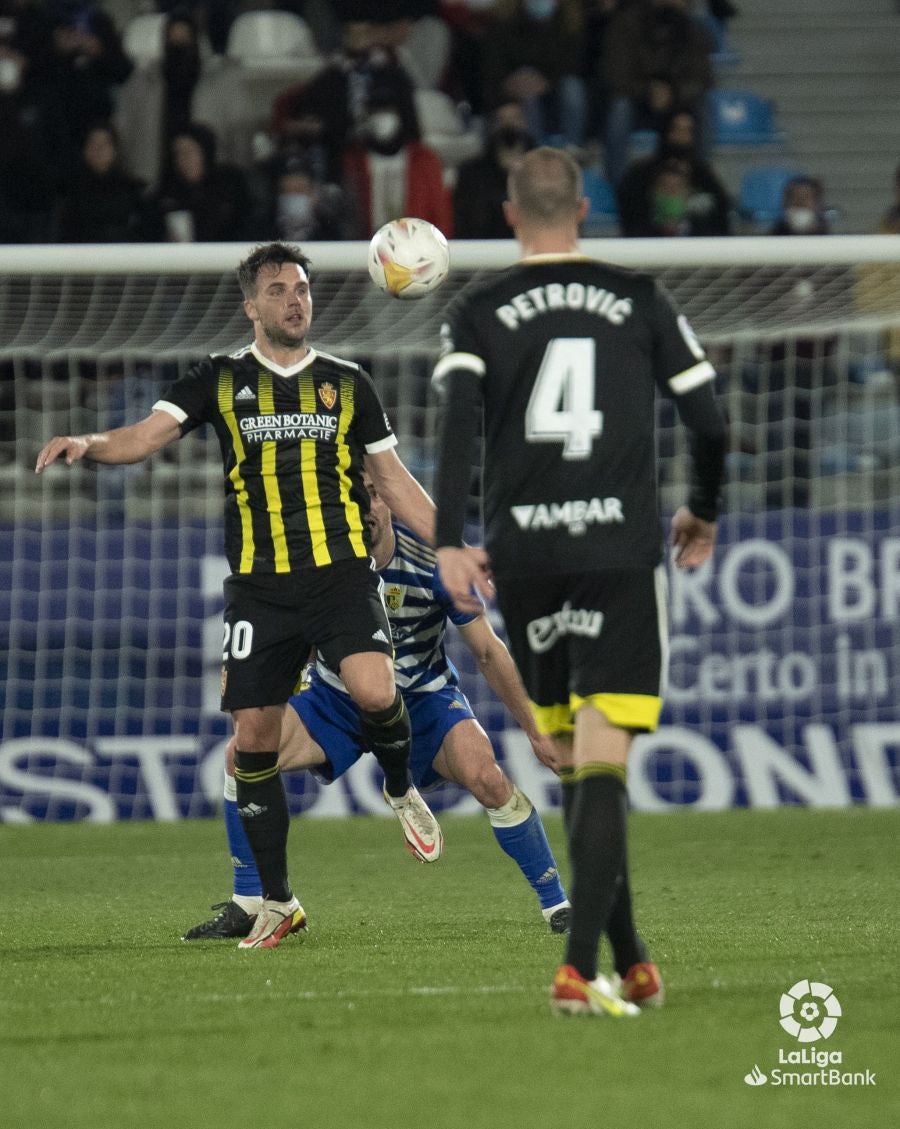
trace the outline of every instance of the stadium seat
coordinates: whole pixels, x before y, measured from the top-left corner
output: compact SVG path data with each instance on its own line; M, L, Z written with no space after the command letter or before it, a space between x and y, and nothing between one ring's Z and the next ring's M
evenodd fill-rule
M442 92L426 89L417 89L413 94L422 140L439 155L447 171L451 174L448 179L452 184L452 175L457 166L467 160L480 154L483 147L480 135L473 130L467 130L451 98Z
M714 89L709 92L709 105L714 143L718 145L753 145L780 144L784 139L783 133L776 128L773 104L755 93L746 91Z
M583 191L590 204L590 209L584 223L584 234L589 237L606 234L618 227L618 214L615 190L610 182L593 169L583 169Z
M262 10L244 12L237 17L230 28L226 50L227 58L251 68L283 67L287 60L302 60L321 64L321 56L308 24L297 15L286 11Z
M733 48L729 40L727 27L725 23L708 13L697 13L694 17L709 33L713 42L713 49L711 57L714 67L718 69L736 66L740 61L740 55Z
M449 63L451 48L451 35L448 25L436 16L424 16L414 21L406 40L397 48L400 61L418 88L437 89Z
M168 18L166 14L154 12L137 15L126 24L123 34L123 48L126 55L139 67L161 59L163 54L164 29Z
M737 205L741 218L758 228L769 228L776 222L781 214L784 189L789 180L802 173L799 169L783 164L752 166L744 172L740 182Z

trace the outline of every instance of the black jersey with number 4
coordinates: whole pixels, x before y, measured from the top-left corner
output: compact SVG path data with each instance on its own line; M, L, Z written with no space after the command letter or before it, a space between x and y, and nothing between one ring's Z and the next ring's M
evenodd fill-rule
M370 377L358 365L311 350L301 363L288 370L279 370L251 346L232 356L211 356L197 364L165 391L153 409L167 411L178 420L183 435L205 422L213 425L221 447L225 480L225 546L230 567L234 573L279 574L369 555L369 535L363 519L370 505L362 477L364 455L393 447L397 443Z
M657 501L654 398L658 389L673 396L712 397L715 372L685 318L677 315L664 289L649 275L610 266L578 255L536 256L463 291L449 307L434 384L452 388L453 373L479 378L484 412L484 498L485 542L496 573L510 575L653 566L661 559L661 532Z

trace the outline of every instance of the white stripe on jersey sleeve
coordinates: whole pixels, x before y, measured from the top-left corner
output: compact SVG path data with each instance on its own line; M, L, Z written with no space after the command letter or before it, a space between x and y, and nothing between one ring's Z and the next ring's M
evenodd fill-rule
M677 395L681 395L691 391L705 383L715 379L716 371L709 361L704 360L669 379L668 383L673 392Z
M381 440L365 445L366 452L372 454L378 453L389 449L397 445L397 439L395 435L391 434Z
M182 409L176 405L164 400L160 400L152 405L151 411L163 411L173 416L179 424L183 424L188 418L187 413Z
M463 369L471 371L477 375L483 377L486 371L486 365L482 358L474 354L466 352L452 352L440 359L434 369L432 376L432 383L439 388L448 372L455 369Z

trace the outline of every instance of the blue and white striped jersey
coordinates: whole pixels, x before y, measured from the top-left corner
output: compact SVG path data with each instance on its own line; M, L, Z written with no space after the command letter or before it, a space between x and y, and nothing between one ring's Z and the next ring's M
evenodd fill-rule
M398 688L405 693L431 691L458 684L458 674L445 652L444 641L448 617L457 627L470 622L478 616L457 610L437 575L435 552L411 532L394 522L395 550L393 557L380 572L384 600L390 621L395 655L395 675ZM345 689L340 679L319 658L315 670L328 684L338 689Z

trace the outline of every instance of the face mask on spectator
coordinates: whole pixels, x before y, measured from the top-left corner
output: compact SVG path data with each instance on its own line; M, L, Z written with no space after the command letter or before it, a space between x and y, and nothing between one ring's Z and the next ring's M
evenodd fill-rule
M806 207L789 207L785 213L785 220L789 228L796 233L803 234L812 230L817 226L818 217L814 209Z
M525 131L512 126L501 126L492 133L492 140L495 146L509 149L514 148L527 149L531 142L531 136Z
M557 0L525 0L524 7L526 13L528 17L534 20L545 21L551 18L555 12L557 7Z
M20 84L22 69L21 65L17 60L7 57L2 57L0 60L0 91L7 92L11 92L17 89Z
M287 220L296 224L306 224L312 219L314 208L314 201L310 195L303 193L286 193L280 195L278 199L278 215L280 220Z
M392 110L378 110L370 114L367 125L367 132L372 139L381 144L386 144L396 140L400 132L401 124L399 114Z
M163 73L169 85L180 90L186 89L190 90L195 86L200 76L200 63L199 54L196 47L191 44L176 44L167 46L163 61Z
M685 211L685 200L683 196L657 192L654 197L654 214L656 221L666 226L677 223L683 218Z
M310 237L314 218L314 202L312 197L305 193L285 193L278 197L276 214L279 231L283 238L292 239L306 239Z
M695 156L695 148L694 144L677 141L663 141L662 151L668 156L683 158Z

